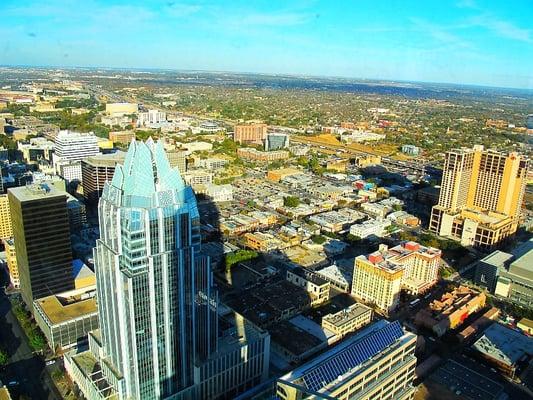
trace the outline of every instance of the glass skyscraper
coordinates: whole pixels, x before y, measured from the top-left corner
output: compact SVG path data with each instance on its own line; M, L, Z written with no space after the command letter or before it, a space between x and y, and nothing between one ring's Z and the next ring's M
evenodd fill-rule
M191 188L185 185L177 171L171 168L162 146L149 140L145 143L132 142L123 166L117 166L111 183L105 185L99 207L101 237L95 250L95 262L98 302L103 350L111 365L123 376L126 397L142 399L167 397L192 385L194 363L200 361L216 350L216 301L209 301L216 296L212 291L212 277L208 261L200 253L200 232L199 217L195 198Z
M122 166L117 164L112 181L105 184L99 204L100 238L95 249L95 265L100 329L89 333L89 351L65 356L65 368L87 399L221 399L231 397L265 380L268 374L270 336L225 307L219 308L208 257L200 254L200 223L196 200L191 187L185 185L177 169L171 168L162 145L149 139L146 143L132 141Z

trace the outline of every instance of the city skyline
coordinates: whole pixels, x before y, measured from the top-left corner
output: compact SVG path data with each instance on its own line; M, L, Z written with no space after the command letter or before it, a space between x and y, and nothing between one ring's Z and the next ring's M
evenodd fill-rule
M315 76L331 76L368 79L449 83L529 89L533 89L532 60L528 56L533 48L533 34L527 23L533 14L527 2L515 1L512 6L470 1L460 1L450 5L424 5L418 2L394 3L378 8L367 3L328 5L322 2L297 2L290 5L258 3L251 7L243 3L185 2L146 2L142 4L121 1L105 2L93 1L72 7L70 1L56 0L45 3L34 1L23 7L9 0L4 8L11 25L0 29L6 42L1 51L5 65L196 70Z

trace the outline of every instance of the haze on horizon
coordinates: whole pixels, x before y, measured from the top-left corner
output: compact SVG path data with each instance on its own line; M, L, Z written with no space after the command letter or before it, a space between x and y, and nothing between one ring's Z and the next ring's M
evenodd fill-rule
M533 4L528 0L501 2L461 0L456 2L393 1L383 4L368 1L329 3L325 1L269 1L250 2L240 1L159 1L89 0L81 2L70 0L31 0L23 4L15 0L4 0L3 11L7 23L1 26L0 65L130 68L217 71L315 76L323 76L404 81L432 82L533 89L533 33L530 22L533 18Z

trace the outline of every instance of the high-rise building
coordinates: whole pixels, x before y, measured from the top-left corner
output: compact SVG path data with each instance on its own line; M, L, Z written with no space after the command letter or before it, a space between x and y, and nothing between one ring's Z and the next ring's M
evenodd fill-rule
M177 168L180 173L180 174L184 174L187 170L187 165L186 152L181 150L169 150L165 152L167 156L170 164L172 168Z
M393 262L389 262L379 251L367 255L361 255L355 258L355 261L352 286L352 294L357 298L365 302L374 304L382 313L388 314L396 308L399 303L402 280L404 272L403 266Z
M114 398L118 399L216 399L227 398L258 383L268 375L269 336L234 313L224 313L218 310L218 295L214 288L209 258L200 254L200 224L196 201L191 187L185 185L178 171L170 166L161 143L156 144L150 139L145 143L131 142L123 165L117 165L112 181L105 183L99 205L100 237L94 252L100 329L89 334L90 351L67 357L65 363L67 371L88 399Z
M474 148L449 151L446 155L438 205L433 207L429 229L442 236L459 239L463 245L490 249L516 232L519 223L520 213L526 182L527 161L515 152L506 155L489 150L484 150L482 146L474 146Z
M267 124L253 123L255 124L235 125L234 128L234 141L241 144L263 144L263 142L266 138L267 132Z
M63 130L54 138L54 148L53 161L57 174L61 176L69 182L75 181L82 182L82 170L81 161L89 157L99 154L98 140L93 133L82 133Z
M8 189L8 193L11 212L14 239L22 298L31 310L33 306L33 300L66 291L74 288L69 222L67 208L67 197L65 192L60 192L48 183Z
M5 239L13 237L11 218L9 206L9 200L7 195L0 195L0 239Z
M362 399L384 400L386 399L403 400L413 399L416 390L412 385L416 363L415 351L417 335L404 331L398 321L392 322L381 320L365 328L357 334L280 378L277 382L276 398L285 400L312 399L321 398L347 400Z
M11 283L15 289L20 289L20 281L17 262L15 244L13 238L8 239L4 239L3 241L6 254L6 261Z
M533 130L533 114L529 114L526 119L526 128L530 130Z
M61 158L62 161L80 161L88 157L97 155L99 152L97 137L92 133L83 133L63 130L54 138L54 155Z
M101 195L106 181L111 181L117 164L124 162L125 152L117 151L116 153L108 154L97 154L99 155L89 157L81 162L81 167L84 197L87 203L91 205L96 205Z

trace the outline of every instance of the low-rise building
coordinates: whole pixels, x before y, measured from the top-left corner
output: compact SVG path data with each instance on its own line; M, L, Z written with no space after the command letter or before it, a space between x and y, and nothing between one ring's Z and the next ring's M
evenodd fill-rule
M193 186L193 189L197 185L204 185L213 183L213 173L207 171L201 170L193 170L185 172L182 176L186 184Z
M209 197L212 201L217 202L227 202L233 200L233 185L229 184L218 185L210 183L205 185L205 195Z
M527 336L523 334L498 323L494 323L490 327L486 329L482 337L477 340L472 347L475 350L486 360L492 364L504 374L512 378L516 376L519 371L521 366L527 365L533 356L533 338Z
M337 211L331 211L311 216L309 220L319 225L323 231L336 233L348 229L352 224L365 218L364 214L358 211L347 208L344 208Z
M425 308L421 310L416 314L415 319L416 324L431 330L439 337L443 336L447 331L459 327L465 320L470 315L481 309L485 306L486 298L484 293L477 292L465 286L460 286L452 291L444 294L440 300L434 300Z
M250 248L257 251L264 252L270 252L279 249L287 248L287 244L270 233L256 232L251 233L247 233L244 235L245 245Z
M351 284L353 277L353 268L344 268L340 266L336 263L335 263L326 267L315 271L318 275L330 282L331 288L334 288L339 291L348 293L350 292Z
M385 218L389 212L390 213L393 209L389 206L381 203L362 203L361 206L362 210L367 213L375 217L380 218Z
M88 332L98 328L98 314L95 296L96 292L96 286L91 286L45 297L34 301L34 314L37 324L47 338L49 346L53 351L62 351L83 344L86 340Z
M420 148L414 145L406 144L402 146L402 152L409 155L414 156L416 156L420 154Z
M216 170L224 168L229 162L229 160L221 158L208 158L204 159L199 158L195 159L194 164L195 168L203 168L211 170Z
M238 157L252 161L261 161L259 162L271 161L288 159L290 154L288 151L284 150L269 151L269 152L264 151L260 151L254 148L238 148L237 153Z
M358 224L355 224L350 227L350 234L351 234L360 238L363 239L370 237L383 237L387 232L387 227L391 226L391 221L387 219L378 220L370 219Z
M361 328L369 324L372 320L372 316L373 314L372 309L362 304L356 303L338 312L325 315L322 319L322 327L332 332L340 338Z
M113 131L109 132L108 137L113 143L125 144L129 144L134 138L135 140L135 132L132 130L125 130L123 131Z
M286 278L290 282L305 289L309 294L311 298L311 306L317 306L329 300L330 290L330 283L319 275L313 272L297 266L288 269Z
M533 320L528 319L526 318L522 318L517 324L517 328L521 329L523 332L529 335L533 335Z
M267 179L276 182L278 182L290 176L293 176L302 174L302 171L298 169L294 168L283 168L279 169L269 170L266 175Z
M280 378L277 383L277 397L283 400L294 400L321 396L343 400L363 398L377 400L393 399L398 400L412 399L416 390L412 385L416 361L415 353L416 335L404 331L398 321L392 322L381 320L361 330L362 331Z

